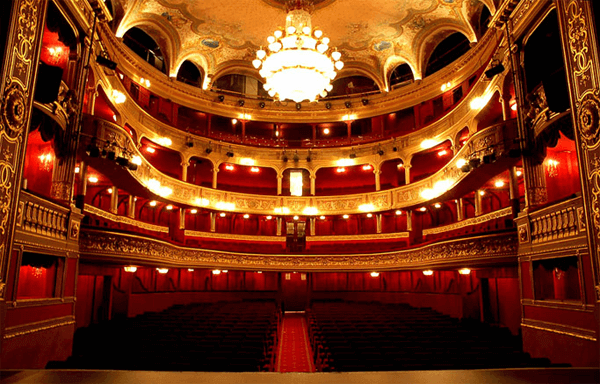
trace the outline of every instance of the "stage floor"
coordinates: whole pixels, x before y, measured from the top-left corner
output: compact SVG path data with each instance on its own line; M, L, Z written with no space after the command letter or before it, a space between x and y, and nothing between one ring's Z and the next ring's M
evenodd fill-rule
M338 373L226 373L204 372L165 372L143 371L31 370L0 370L0 383L5 384L85 383L121 384L140 383L181 384L193 383L222 384L226 383L247 384L251 383L284 384L290 383L311 384L347 384L414 383L459 383L463 384L504 383L600 383L600 372L598 368L542 368L533 369L464 370L420 371L366 372Z

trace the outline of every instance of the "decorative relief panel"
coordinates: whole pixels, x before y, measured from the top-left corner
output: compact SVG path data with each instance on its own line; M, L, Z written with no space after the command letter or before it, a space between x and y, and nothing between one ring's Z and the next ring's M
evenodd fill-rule
M583 185L583 217L585 221L594 274L594 284L598 293L596 300L600 301L600 245L598 241L600 234L600 90L600 61L599 43L594 22L592 2L580 0L566 0L556 2L566 67L566 72L569 79L571 105L576 142L578 147L578 159ZM580 222L579 215L575 214L575 221Z
M12 4L12 15L6 18L10 24L7 36L0 36L1 39L6 39L6 56L2 68L0 88L0 298L3 294L3 290L6 273L6 264L11 252L17 215L13 213L18 211L18 194L20 186L25 148L24 136L30 121L34 82L40 48L37 42L41 41L43 20L48 0L14 0Z
M425 265L432 265L476 260L483 262L500 258L514 258L517 254L517 237L513 234L493 235L438 243L418 248L386 253L327 255L274 255L246 254L178 247L165 242L139 237L101 231L87 230L81 233L80 250L83 255L116 259L123 261L138 260L160 262L171 265L218 267L256 268L273 270L294 268L308 270L363 269L392 268Z
M423 230L423 235L429 235L447 232L450 231L466 227L483 223L500 218L508 216L512 214L512 208L508 207L503 209L479 216L460 221L449 225L426 229Z

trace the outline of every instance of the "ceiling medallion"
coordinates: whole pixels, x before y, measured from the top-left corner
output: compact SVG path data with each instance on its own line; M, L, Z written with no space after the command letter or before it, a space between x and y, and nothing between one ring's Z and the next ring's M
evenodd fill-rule
M336 70L342 70L344 63L340 61L341 53L334 49L329 48L329 38L325 37L320 29L312 29L310 11L313 7L313 2L302 0L293 0L287 2L288 10L285 29L275 31L273 35L268 37L268 52L262 49L257 51L257 57L252 63L262 77L266 79L264 86L269 95L281 101L290 100L299 103L305 100L314 101L319 97L325 97L332 88L331 82L336 76Z

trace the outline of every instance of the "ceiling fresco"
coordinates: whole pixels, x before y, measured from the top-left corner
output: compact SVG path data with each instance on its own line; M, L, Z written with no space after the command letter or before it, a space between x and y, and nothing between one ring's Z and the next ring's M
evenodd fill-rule
M319 27L331 40L331 45L343 53L342 59L346 65L340 76L359 74L373 78L378 85L386 87L389 74L398 64L405 63L409 64L416 78L421 78L429 51L442 39L452 32L462 32L470 42L477 42L476 28L472 25L473 15L485 6L494 14L494 0L315 0L312 15L312 27ZM218 0L112 0L124 11L122 17L117 18L113 27L117 36L121 38L131 27L139 27L155 38L166 56L170 74L175 75L178 67L186 59L193 62L214 79L225 73L235 73L236 68L243 73L250 73L254 71L250 63L259 47L267 45L266 38L276 29L284 26L286 13L284 0L238 0L234 1Z

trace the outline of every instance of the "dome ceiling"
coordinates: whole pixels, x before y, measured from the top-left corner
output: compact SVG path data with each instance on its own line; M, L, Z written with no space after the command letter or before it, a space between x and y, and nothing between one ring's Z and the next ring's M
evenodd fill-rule
M363 0L315 0L312 15L312 27L319 27L331 40L331 45L343 53L342 59L346 65L340 76L361 75L370 77L382 88L388 88L387 79L391 71L399 64L406 63L412 68L415 78L421 78L428 55L442 39L454 32L460 32L471 42L477 42L476 23L478 14L485 5L493 15L495 9L493 0L385 0L381 1ZM157 41L166 57L169 74L175 76L178 68L184 60L192 61L214 80L225 73L245 73L260 78L250 63L258 47L267 45L266 38L276 29L284 26L286 13L284 0L239 0L233 1L211 0L194 1L186 0L112 0L117 11L114 27L117 36L122 37L131 27L137 27L145 31Z

